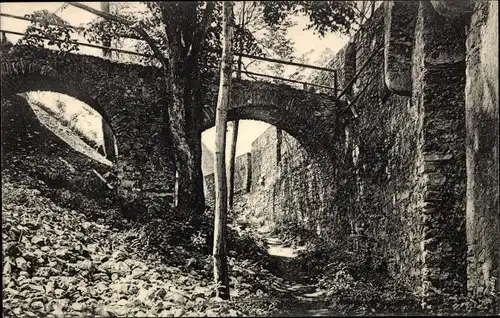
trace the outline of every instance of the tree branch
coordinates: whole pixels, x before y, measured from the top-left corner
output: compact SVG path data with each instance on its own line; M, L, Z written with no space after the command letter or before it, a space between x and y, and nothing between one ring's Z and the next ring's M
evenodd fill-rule
M118 16L107 13L93 8L78 2L69 2L69 4L76 7L86 11L92 13L105 19L117 22L125 25L131 28L143 38L148 44L154 53L156 58L158 58L163 65L166 66L167 62L165 57L157 46L156 42L153 40L145 30L132 24L134 23Z
M199 26L195 32L193 36L193 40L190 47L188 54L192 54L196 55L199 51L204 40L206 34L211 22L213 13L215 6L215 1L208 1L201 21Z

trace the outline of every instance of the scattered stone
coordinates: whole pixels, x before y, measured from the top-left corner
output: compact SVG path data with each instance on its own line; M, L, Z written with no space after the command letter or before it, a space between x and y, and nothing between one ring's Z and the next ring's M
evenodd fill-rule
M86 259L87 260L84 260L78 263L78 265L79 269L84 270L90 270L92 267L92 262L90 260Z
M54 293L56 297L60 298L64 293L64 290L60 289L55 289Z
M65 248L60 248L56 250L55 255L58 257L64 257L68 254L68 250Z
M35 236L31 239L31 243L37 245L41 243L43 244L45 241L45 237L39 236Z
M185 311L183 310L185 309L179 308L174 311L174 315L172 316L177 317L182 317Z
M128 284L122 283L117 283L110 285L111 289L116 292L121 293L123 294L127 292L128 288Z
M31 308L38 310L43 310L44 308L44 304L40 301L36 301L31 303Z
M188 268L192 266L196 265L196 258L193 257L189 259L186 265L186 268Z
M17 257L15 261L17 267L23 271L27 271L29 267L29 265L27 261L22 257ZM28 276L27 273L28 272L24 272L26 273L26 277ZM21 272L20 274L21 276L23 272Z
M145 273L145 271L143 269L139 268L135 268L132 272L131 274L132 278L137 279L141 278Z
M186 303L186 299L183 295L179 293L174 292L170 294L168 299L180 304L182 304L182 305Z
M128 300L124 299L119 300L116 304L118 306L129 306L131 304Z
M177 282L181 285L184 285L188 280L189 278L186 276L180 276L177 281L179 281Z
M78 311L83 311L85 308L85 304L81 303L73 303L71 307L73 310Z

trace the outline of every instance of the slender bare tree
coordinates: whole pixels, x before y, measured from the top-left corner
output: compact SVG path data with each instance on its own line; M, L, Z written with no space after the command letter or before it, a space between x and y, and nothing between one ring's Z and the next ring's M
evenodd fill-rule
M231 145L229 165L228 191L228 206L231 211L233 210L234 200L234 186L235 170L236 150L237 142L239 127L239 120L235 120L233 123L232 132ZM245 2L242 3L241 18L239 27L243 30L245 29ZM238 58L238 62L237 67L238 67L237 78L241 79L242 58L241 54ZM243 46L243 39L244 38L240 37L239 46L241 49Z
M225 155L226 141L227 112L229 101L229 95L231 83L233 54L232 50L233 28L233 1L227 1L223 3L223 13L222 38L223 42L220 77L215 126L216 134L215 147L216 145L215 158L215 192L216 196L215 205L214 238L213 252L214 272L214 279L218 286L216 295L223 299L230 299L227 253L227 187Z

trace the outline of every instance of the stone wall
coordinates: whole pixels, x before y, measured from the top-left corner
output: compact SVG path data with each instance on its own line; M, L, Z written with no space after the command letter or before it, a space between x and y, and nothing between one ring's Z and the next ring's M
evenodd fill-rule
M250 192L251 187L252 183L252 157L251 153L246 153L235 158L235 164L234 187L235 198ZM204 188L205 204L210 207L214 209L215 199L215 177L213 172L204 175Z
M202 142L202 170L203 176L209 175L214 173L214 155L210 149L204 144Z
M336 161L337 169L336 226L361 228L364 235L373 240L373 250L387 259L390 272L411 287L426 300L425 305L438 301L438 294L462 294L465 283L465 229L464 225L465 203L464 93L465 73L463 32L452 23L441 17L426 3L387 2L350 42L355 46L356 69L360 74L348 99L353 109L344 113L336 142L337 152L343 156ZM362 69L369 59L368 66Z
M352 40L356 50L356 69L360 74L353 87L351 111L343 114L343 132L338 135L337 144L345 146L337 152L345 156L337 161L338 174L337 215L349 219L335 222L362 229L366 236L373 239L374 249L388 260L389 271L425 298L427 306L439 294L462 293L465 285L465 240L464 213L465 209L464 88L465 71L464 54L464 35L456 27L435 13L430 6L421 2L418 12L415 4L397 3L386 3ZM397 37L395 30L401 23L407 28L413 24L415 36ZM408 14L413 11L414 21L408 20ZM406 12L403 16L390 13L395 11ZM368 67L362 69L369 59Z
M210 174L206 175L205 174L203 183L204 187L205 205L210 207L212 209L216 208L215 207L215 177L214 172Z
M239 211L261 218L274 227L281 229L305 229L316 230L318 226L315 221L322 219L318 216L323 213L324 191L321 181L321 171L314 163L311 157L295 138L273 126L271 126L252 143L251 152L237 157L235 165L235 197L236 205L245 206L245 211ZM205 176L205 192L206 204L213 206L215 193L214 188L214 174Z
M465 92L466 96L467 152L467 236L469 252L468 264L469 290L473 296L485 296L495 291L500 296L500 215L498 202L499 198L498 159L499 131L498 40L498 2L492 1L476 1L470 23L467 41L467 80ZM497 298L497 310L500 311L500 302Z
M337 80L341 88L346 86L357 72L361 72L352 87L339 102L329 148L334 164L333 178L326 178L320 167L322 163L314 157L314 149L305 149L288 135L272 127L255 141L252 148L252 190L246 197L246 208L267 217L272 223L316 230L325 237L356 240L387 261L389 271L423 298L423 306L433 306L441 302L440 295L464 294L466 283L465 194L466 188L465 147L465 35L461 26L437 14L429 3L394 2L382 6L329 65L339 68ZM335 80L332 74L324 72L315 77L318 84L331 85Z
M154 68L135 65L115 63L95 57L71 54L59 54L55 52L24 47L15 47L7 53L2 51L2 92L6 95L11 96L16 93L34 90L51 91L68 95L80 100L99 112L110 126L116 138L118 153L116 165L121 195L129 200L144 203L148 206L157 206L160 212L165 206L173 204L174 169L173 154L168 133L168 123L164 113L163 100L158 94L159 72ZM152 113L157 115L152 117Z
M251 191L252 171L251 169L252 165L252 157L251 153L246 153L239 156L235 159L235 169L234 184L234 188L235 194L242 194L247 193Z
M253 210L253 214L261 216L273 226L281 230L286 228L290 230L303 228L308 229L315 229L317 217L321 213L322 195L322 189L319 182L320 174L319 169L311 164L311 158L297 140L285 132L278 130L274 127L269 127L252 145L252 180L251 193L246 196L246 208Z
M277 144L278 150L281 154L281 159L278 169L278 174L279 178L275 182L273 190L275 206L273 216L274 220L284 220L283 224L278 223L279 226L287 226L291 229L298 228L303 228L309 230L319 230L321 234L322 228L327 228L323 222L324 218L327 214L323 205L325 201L325 189L322 183L322 174L313 157L300 144L297 140L285 132L282 132L282 142Z
M425 184L425 188L422 215L422 277L424 282L422 288L423 295L431 299L440 294L458 293L464 295L466 283L465 204L465 182L466 178L465 165L465 36L463 30L453 22L437 14L429 3L420 2L415 31L415 41L413 53L413 89L412 102L423 114L419 138L419 146L424 164L420 167Z
M277 127L271 126L252 143L251 148L251 164L252 168L251 185L251 191L254 191L261 185L273 183L277 176L277 167L278 167L276 146L277 138Z

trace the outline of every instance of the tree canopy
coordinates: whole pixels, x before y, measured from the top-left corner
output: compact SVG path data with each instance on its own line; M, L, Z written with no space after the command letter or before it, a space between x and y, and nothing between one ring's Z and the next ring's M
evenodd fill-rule
M57 45L62 53L78 50L78 46L70 36L75 33L90 43L111 43L129 38L136 40L136 50L145 55L143 62L152 63L162 68L164 77L157 94L164 99L170 136L165 137L172 140L179 185L178 208L192 215L201 214L204 207L201 165L201 133L199 129L202 116L203 98L203 87L211 81L220 65L222 50L222 13L223 3L219 1L161 1L155 2L144 2L140 5L121 2L119 10L113 13L103 12L77 2L68 4L95 14L98 18L88 24L76 27L70 26L52 13L43 11L35 12L32 18L36 21L27 30L22 42L27 44L45 46L42 37L49 39L48 46ZM300 15L308 17L309 23L305 28L313 30L322 36L329 32L348 33L356 18L355 2L349 1L254 1L245 6L247 19L243 26L237 13L230 23L236 25L232 51L260 56L272 55L288 59L292 57L293 43L287 36L287 29L293 25L293 17ZM264 40L257 39L256 33L263 31ZM277 65L274 71L281 72L282 66Z
M90 23L74 28L56 15L45 10L35 12L29 16L37 21L29 27L23 40L28 45L42 45L40 37L50 38L49 46L56 45L60 49L66 51L78 50L78 46L70 41L71 34L83 36L85 40L91 43L101 43L106 40L112 41L116 44L123 43L125 38L140 40L133 44L138 52L154 56L150 41L145 41L144 34L139 34L136 28L144 30L162 55L166 56L173 41L182 41L196 42L200 32L195 34L196 26L201 26L207 9L211 7L205 32L205 36L198 50L200 65L203 71L218 66L221 53L222 3L198 1L188 2L171 2L143 2L139 5L135 3L115 3L114 15L121 19L106 19L99 16ZM287 29L294 25L292 18L298 16L305 16L310 20L305 29L313 30L322 36L329 32L338 32L346 34L350 31L357 16L356 7L354 1L246 1L246 25L241 27L241 2L236 2L234 45L234 51L258 56L272 56L290 59L293 48L293 40L287 37ZM156 59L138 57L134 57L135 60L150 63ZM257 38L256 33L263 33L263 41ZM122 20L131 22L125 25ZM62 40L57 42L51 39Z

